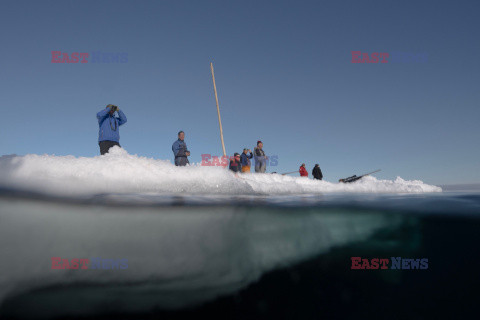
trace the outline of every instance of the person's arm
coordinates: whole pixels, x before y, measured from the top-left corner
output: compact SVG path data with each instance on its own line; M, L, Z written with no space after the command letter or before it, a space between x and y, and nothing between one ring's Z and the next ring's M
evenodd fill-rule
M174 142L172 146L172 150L174 154L175 158L178 154L180 149L180 145L178 141L178 140Z
M118 120L119 126L123 125L124 124L127 122L127 118L123 112L117 107L117 112L119 116Z
M249 156L245 155L250 159L252 159L253 158L253 154L251 151Z
M105 120L108 115L110 111L110 109L108 108L106 108L101 111L97 113L97 115L98 123L100 124Z

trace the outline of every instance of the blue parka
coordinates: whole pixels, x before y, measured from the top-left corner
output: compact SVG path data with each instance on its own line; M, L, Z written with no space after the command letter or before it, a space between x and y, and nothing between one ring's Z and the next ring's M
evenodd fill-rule
M186 152L188 152L187 146L184 140L181 140L179 139L175 141L172 146L172 150L174 154L175 157L187 157L186 154Z
M249 155L248 155L243 152L242 153L240 157L241 159L241 165L244 166L250 166L251 164L250 159L252 159L253 155L251 151Z
M127 119L124 113L120 110L117 111L119 116L120 117L116 117L109 114L111 108L105 108L105 109L97 113L97 117L99 126L99 142L104 141L112 141L119 142L120 137L119 134L119 127L127 122Z

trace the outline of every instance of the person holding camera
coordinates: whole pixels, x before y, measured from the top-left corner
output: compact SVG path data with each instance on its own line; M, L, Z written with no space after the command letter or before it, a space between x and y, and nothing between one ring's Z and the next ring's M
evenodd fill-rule
M97 113L97 117L99 126L99 139L98 139L100 150L101 155L107 154L110 148L116 145L120 147L119 140L120 139L119 132L119 127L127 122L127 119L124 113L117 106L112 104L108 104L105 109ZM114 115L117 111L118 117Z
M190 156L190 151L188 151L187 146L184 140L185 136L185 133L181 130L178 134L178 139L174 142L172 146L172 150L174 154L175 159L174 160L176 166L187 166L185 165L190 163L187 157Z
M242 153L240 157L242 168L242 172L250 172L251 161L249 160L253 158L253 155L250 149L244 148ZM250 153L249 155L247 154Z

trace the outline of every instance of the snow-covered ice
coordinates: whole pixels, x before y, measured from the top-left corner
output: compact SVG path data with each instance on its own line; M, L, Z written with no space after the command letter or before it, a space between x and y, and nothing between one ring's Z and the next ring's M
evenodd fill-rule
M246 174L238 176L221 167L207 167L196 164L186 167L177 167L166 160L159 160L130 154L122 148L113 147L107 155L88 158L84 157L43 155L29 154L24 156L0 156L0 180L2 186L65 196L90 195L105 193L147 193L209 195L275 195L318 194L330 192L369 193L407 193L442 192L441 188L426 184L418 180L409 181L398 177L394 180L379 180L372 176L368 176L354 183L346 184L273 174Z

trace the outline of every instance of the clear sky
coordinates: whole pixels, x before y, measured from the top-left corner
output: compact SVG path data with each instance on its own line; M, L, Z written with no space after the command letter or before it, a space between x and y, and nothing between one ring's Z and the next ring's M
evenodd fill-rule
M435 184L480 182L480 80L479 1L221 1L0 1L0 154L48 154L92 157L99 154L96 113L110 103L119 105L129 120L120 130L121 144L130 154L173 160L171 146L179 130L186 131L186 141L192 154L191 162L201 162L201 154L222 154L209 62L214 64L227 153L239 152L245 147L253 148L257 140L262 140L267 155L278 155L278 167L267 167L267 172L295 171L303 161L310 172L315 162L320 164L326 180L333 181L345 176L381 169L378 178L418 179ZM91 63L53 63L51 51L78 52L127 53L127 63ZM352 63L352 51L427 54L425 62Z

